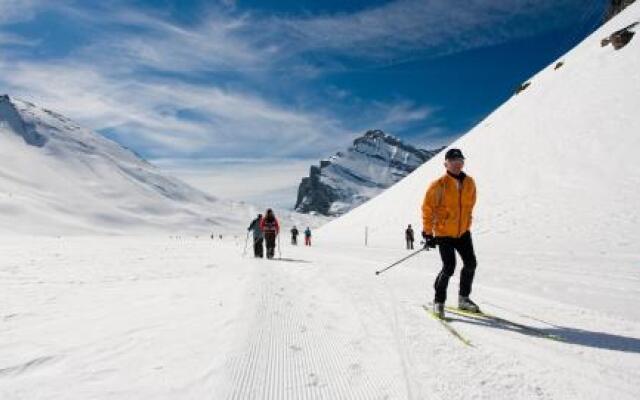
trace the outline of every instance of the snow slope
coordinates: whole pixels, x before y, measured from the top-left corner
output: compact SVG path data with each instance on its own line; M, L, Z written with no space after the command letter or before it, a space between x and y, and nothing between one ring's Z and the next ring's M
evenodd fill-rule
M96 133L83 128L62 115L3 95L0 99L0 233L14 233L51 235L87 233L125 234L159 232L220 232L241 232L258 211L246 204L218 200L176 179L167 176L132 152ZM318 223L313 217L284 213L284 220L293 223L314 225Z
M611 46L601 47L600 40L615 31L640 19L640 4L633 4L560 59L565 64L556 71L555 62L531 78L529 87L506 102L477 126L449 147L461 148L467 158L466 171L476 179L479 198L474 216L473 232L484 248L525 251L602 252L619 255L640 253L640 211L640 172L637 151L640 146L640 40L637 36L625 47L617 51ZM444 173L442 152L399 183L376 198L321 229L322 240L363 244L365 227L369 227L369 244L379 245L403 242L403 230L409 222L421 228L420 207L428 184Z

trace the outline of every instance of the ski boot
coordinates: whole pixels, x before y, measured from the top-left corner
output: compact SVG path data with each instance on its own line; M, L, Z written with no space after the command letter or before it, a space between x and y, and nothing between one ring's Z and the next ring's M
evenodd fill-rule
M444 303L442 303L434 302L433 307L433 312L438 318L443 319L445 318L445 308Z
M478 305L473 302L469 297L465 296L459 296L458 301L458 309L474 313L479 313L481 312Z

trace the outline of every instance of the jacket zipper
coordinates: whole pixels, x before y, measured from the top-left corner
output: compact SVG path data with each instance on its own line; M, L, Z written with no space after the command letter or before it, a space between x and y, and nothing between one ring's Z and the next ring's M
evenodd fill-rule
M463 187L463 181L459 181L458 189L459 205L458 225L458 234L457 236L459 239L461 232L460 233L461 228L462 208L462 204L461 200Z

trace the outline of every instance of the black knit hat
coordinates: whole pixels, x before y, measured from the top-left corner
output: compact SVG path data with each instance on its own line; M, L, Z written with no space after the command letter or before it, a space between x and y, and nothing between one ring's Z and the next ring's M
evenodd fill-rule
M456 159L465 159L460 149L452 148L446 152L445 156L445 160Z

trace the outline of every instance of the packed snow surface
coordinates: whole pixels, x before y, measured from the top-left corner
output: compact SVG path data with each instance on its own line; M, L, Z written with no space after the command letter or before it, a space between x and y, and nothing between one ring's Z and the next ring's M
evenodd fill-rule
M421 308L431 295L430 285L440 267L436 252L422 253L377 278L373 272L408 253L399 248L361 248L319 243L310 248L290 246L282 239L281 260L253 259L250 249L243 258L244 238L213 240L202 237L129 237L13 238L0 241L0 399L397 399L636 399L640 386L640 312L634 306L640 299L637 258L595 254L577 255L544 253L526 254L485 252L474 293L485 311L563 338L564 342L533 336L519 329L457 317L450 323L475 346L464 346ZM581 274L572 273L581 264Z

